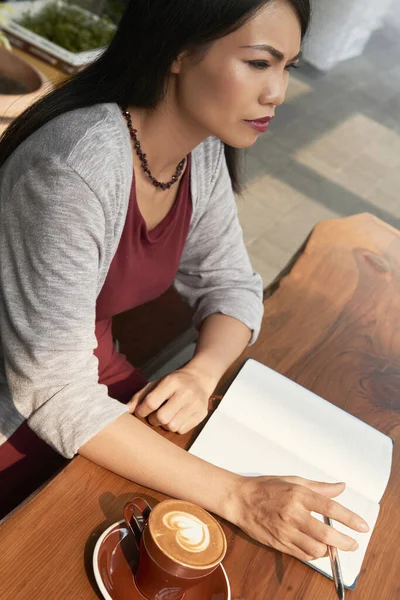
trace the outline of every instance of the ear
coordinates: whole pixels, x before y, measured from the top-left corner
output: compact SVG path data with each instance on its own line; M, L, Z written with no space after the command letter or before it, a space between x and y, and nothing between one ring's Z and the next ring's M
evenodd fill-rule
M182 66L182 63L186 55L184 52L179 55L178 56L173 62L170 70L171 74L176 74L176 75L180 74Z

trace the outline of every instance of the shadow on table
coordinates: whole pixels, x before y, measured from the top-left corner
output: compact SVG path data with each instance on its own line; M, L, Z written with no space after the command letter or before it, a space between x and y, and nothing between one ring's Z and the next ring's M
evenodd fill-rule
M125 493L116 497L112 492L106 492L100 495L99 502L100 506L104 515L104 520L96 526L96 527L91 533L86 542L84 552L84 566L87 577L94 591L99 599L103 599L96 582L93 570L93 556L96 543L104 531L116 522L123 520L123 508L126 503L132 500L136 493ZM157 503L157 499L147 494L140 493L140 497L144 498L152 507Z
M127 502L131 501L134 494L130 493L126 493L116 497L112 492L106 492L100 495L99 502L105 519L93 530L87 540L84 551L84 561L85 571L92 588L97 597L101 600L104 600L98 588L94 575L92 562L95 546L102 533L109 527L118 521L123 519L122 509ZM270 554L274 554L275 568L276 577L281 585L284 575L284 566L282 553L267 547L260 543L254 540L250 540L248 536L237 527L225 520L221 518L225 531L228 529L231 535L253 545L256 548L261 549ZM144 498L152 507L159 501L150 495L141 493L140 497Z

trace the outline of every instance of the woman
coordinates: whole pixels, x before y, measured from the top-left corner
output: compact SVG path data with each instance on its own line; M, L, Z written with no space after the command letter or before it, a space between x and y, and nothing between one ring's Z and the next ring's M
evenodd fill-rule
M368 526L357 516L330 499L343 492L343 484L332 485L287 477L244 478L210 465L170 443L130 413L149 418L151 424L184 433L205 419L209 395L226 369L257 336L262 314L261 280L251 269L238 223L232 189L239 187L235 149L251 146L284 99L290 67L295 66L309 19L309 0L137 0L129 5L111 45L97 62L29 110L7 132L0 145L1 219L1 331L3 352L1 477L0 486L8 495L2 501L3 514L76 453L124 477L177 498L188 499L233 522L258 541L305 560L325 555L328 543L348 551L356 548L355 541L312 518L310 511L326 514L360 532ZM173 281L181 294L192 304L200 334L195 355L185 367L163 379L153 390L114 348L110 328L111 316L160 295Z

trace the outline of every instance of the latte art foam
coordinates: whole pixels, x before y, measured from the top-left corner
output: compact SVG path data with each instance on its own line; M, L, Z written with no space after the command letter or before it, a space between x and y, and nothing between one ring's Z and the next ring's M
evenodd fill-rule
M195 516L185 512L177 511L171 511L164 515L163 522L167 528L176 531L176 542L185 550L189 552L204 552L210 546L210 534L208 526Z
M222 560L226 551L226 538L220 525L213 516L198 506L186 501L170 499L162 502L154 507L150 514L148 524L148 532L154 542L163 555L180 564L200 569L208 568Z

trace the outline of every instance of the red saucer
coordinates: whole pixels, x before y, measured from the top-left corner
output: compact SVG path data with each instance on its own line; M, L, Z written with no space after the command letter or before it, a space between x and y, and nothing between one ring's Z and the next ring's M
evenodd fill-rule
M120 521L109 527L101 536L95 546L93 558L93 568L96 581L105 600L146 600L138 590L136 586L133 574L137 567L139 557L135 542L124 521ZM231 600L231 595L229 581L224 569L221 564L215 571L196 586L185 593L184 600Z

